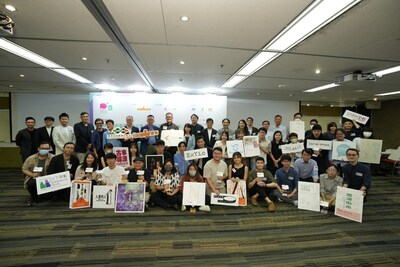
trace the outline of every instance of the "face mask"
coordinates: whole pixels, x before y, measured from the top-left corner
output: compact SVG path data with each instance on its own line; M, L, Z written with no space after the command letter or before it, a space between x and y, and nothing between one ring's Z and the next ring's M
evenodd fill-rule
M172 171L172 168L174 167L170 166L165 166L165 171L168 172Z
M43 156L44 156L48 155L49 151L45 149L39 149L39 154Z
M372 134L372 132L363 132L364 137L369 138Z
M193 177L194 176L196 175L197 171L195 170L189 170L189 175Z
M298 139L297 138L294 138L290 139L291 143L297 143Z

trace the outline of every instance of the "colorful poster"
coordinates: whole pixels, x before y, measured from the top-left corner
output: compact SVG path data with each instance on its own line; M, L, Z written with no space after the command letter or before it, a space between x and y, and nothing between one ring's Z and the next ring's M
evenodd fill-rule
M215 205L232 206L238 206L238 196L233 194L225 194L221 193L218 195L211 193L211 204Z
M188 206L204 206L205 204L206 184L204 183L190 182L186 182L184 183L183 194L183 199L182 204Z
M304 150L304 143L294 143L296 144L291 144L281 145L280 147L282 151L283 154L287 154L299 152L303 152L301 151Z
M115 209L115 194L116 188L113 186L100 185L96 185L94 186L93 187L93 208Z
M324 140L316 140L308 139L307 142L307 148L309 148L315 150L320 150L318 149L325 150L331 150L332 148L332 141Z
M69 209L89 208L91 205L91 186L92 182L91 181L87 181L74 180L71 184L70 198L70 202Z
M307 210L320 212L320 183L300 182L299 180L298 185L298 209L302 209Z
M245 136L244 138L243 136L244 152L244 157L251 157L258 156L260 155L260 151L258 139L258 136Z
M359 154L360 152L359 161L359 162L377 164L379 164L381 159L382 144L383 142L382 140L372 139L365 139L361 138L360 141Z
M290 129L289 133L293 133L291 132L297 133L299 141L300 140L304 140L305 138L305 125L304 121L298 120L294 120L296 121L290 121L289 129Z
M238 199L238 205L241 206L247 206L247 196L246 181L242 180L238 182L232 182L232 181L228 179L227 182L227 193L230 194L237 195Z
M183 130L162 130L161 133L161 141L162 139L165 143L165 146L176 146L180 143L178 142L184 141L184 135Z
M334 141L336 140L332 141L332 159L335 160L348 161L346 154L347 149L352 148L356 148L356 144L352 142L338 141Z
M369 117L349 110L346 110L344 114L343 113L343 117L348 119L353 120L353 119L357 122L365 125L369 119Z
M130 129L125 128L119 129L121 128L114 128L111 134L107 134L107 139L115 139L134 138L143 138L151 136L157 136L159 135L159 131L157 130L153 131L149 131L145 129L144 128L143 132L133 133L129 133L130 131Z
M66 172L62 172L54 174L44 176L40 176L36 178L35 177L36 182L38 195L39 195L59 190L63 189L68 188L71 186L71 180L69 171L64 171Z
M129 153L128 147L114 147L113 149L113 153L116 154L117 158L116 159L116 163L118 166L125 167L123 168L130 166Z
M118 183L116 191L115 212L118 213L143 213L145 210L145 183Z
M230 141L227 141L227 149L228 157L232 159L233 153L238 152L240 152L243 157L244 155L244 150L243 141L241 140L234 140Z
M342 187L338 187L337 189L335 209L335 215L338 216L361 223L362 221L364 196L362 191Z
M208 156L208 152L207 148L201 148L203 149L198 149L186 151L184 153L184 157L186 161L192 160L194 159L207 158Z

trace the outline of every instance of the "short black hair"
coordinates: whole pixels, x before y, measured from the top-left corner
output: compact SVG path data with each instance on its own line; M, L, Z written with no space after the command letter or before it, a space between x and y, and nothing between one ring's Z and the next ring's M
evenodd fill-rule
M26 123L28 120L33 120L35 122L37 121L32 117L26 117L25 120Z
M214 123L213 119L211 118L207 118L206 122L212 121L210 122Z
M230 124L230 120L228 118L224 118L222 121L222 124L226 119Z
M107 125L110 121L114 126L114 120L111 119L107 119L106 122Z
M359 151L355 148L348 148L346 151L346 156L348 153L348 151L353 151L357 153L357 156L359 156Z
M198 120L199 118L200 117L196 114L192 114L190 118L194 117L193 116L197 118Z
M258 161L266 162L265 161L263 157L256 157L255 161L257 162Z
M89 115L89 113L87 112L82 112L81 111L80 116L86 115Z
M104 158L107 159L112 159L110 158L115 159L117 158L117 155L114 153L109 153L105 155Z
M50 116L46 116L44 119L44 121L49 120L53 121L54 123L54 117Z
M217 150L218 151L222 153L222 148L220 147L215 147L213 150L213 152Z
M63 148L64 148L68 145L72 145L71 144L75 147L75 144L72 142L68 142L64 144Z
M255 120L251 117L249 117L245 120L247 120L251 119L253 121Z
M291 161L291 157L289 155L285 154L283 155L282 155L280 160L281 162L285 160Z
M265 128L263 127L261 127L260 129L259 127L259 132L262 131L266 133L269 131Z
M306 148L302 150L302 154L305 153L311 156L313 155L313 150L309 148Z
M63 117L67 117L69 120L69 115L68 114L64 112L65 113L61 113L59 116L59 120L60 119Z

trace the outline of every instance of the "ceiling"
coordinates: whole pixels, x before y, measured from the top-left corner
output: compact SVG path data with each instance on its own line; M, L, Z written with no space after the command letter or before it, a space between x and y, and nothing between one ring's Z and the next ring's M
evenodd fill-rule
M118 87L117 92L129 92L133 86L143 87L151 84L154 93L169 93L172 87L181 87L186 94L205 94L205 88L218 88L310 4L312 0L116 0L39 0L35 1L17 0L0 0L0 7L15 23L13 36L2 36L63 66L97 84L110 84ZM387 75L374 81L355 81L344 83L338 87L314 93L302 92L307 89L332 83L336 77L357 71L372 72L400 65L400 0L364 0L344 14L233 88L220 88L218 93L233 98L281 100L293 100L305 102L324 102L328 104L345 103L372 100L376 94L400 90L400 73ZM0 92L33 92L76 93L99 92L94 86L80 83L0 49ZM18 10L12 13L4 8L4 4L12 4ZM377 99L381 100L400 98L398 94ZM185 23L179 20L184 14L191 19ZM320 74L314 73L318 67Z

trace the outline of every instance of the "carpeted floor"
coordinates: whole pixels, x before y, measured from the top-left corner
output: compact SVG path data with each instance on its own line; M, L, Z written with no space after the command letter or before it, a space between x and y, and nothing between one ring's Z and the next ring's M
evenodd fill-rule
M0 173L0 205L1 235L0 266L7 266L167 266L360 266L400 266L400 197L399 193L400 177L373 177L373 188L364 207L363 223L354 222L332 215L300 210L290 205L278 203L276 213L268 213L264 204L257 207L231 207L213 206L210 214L199 212L192 215L188 212L166 211L160 208L154 208L143 214L116 214L111 210L88 209L70 210L67 203L53 202L32 207L25 206L28 194L22 187L23 178L19 170L3 169Z

